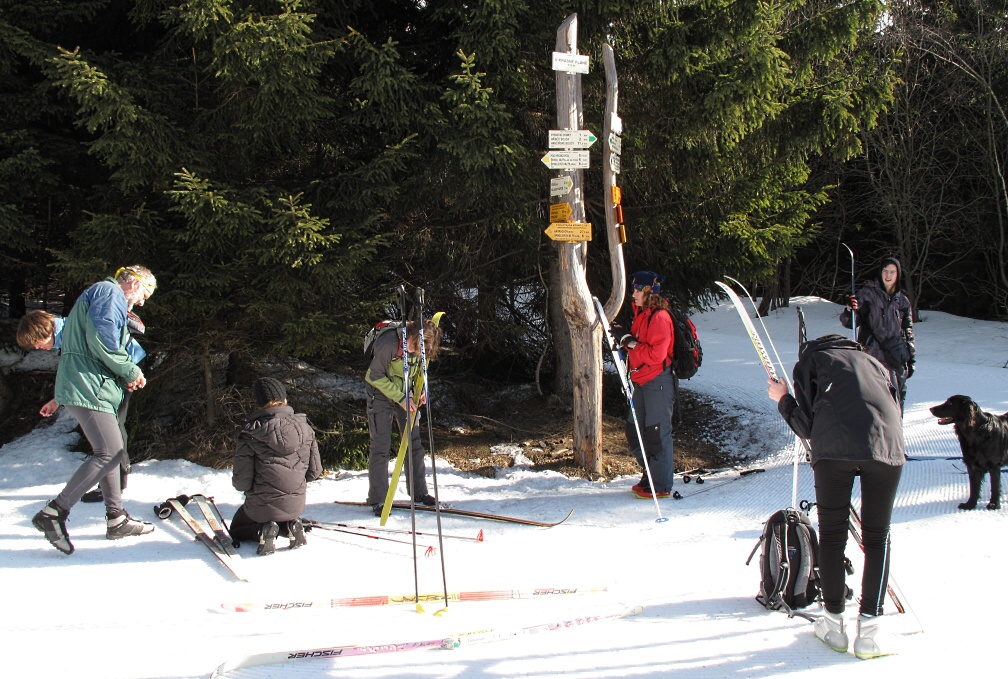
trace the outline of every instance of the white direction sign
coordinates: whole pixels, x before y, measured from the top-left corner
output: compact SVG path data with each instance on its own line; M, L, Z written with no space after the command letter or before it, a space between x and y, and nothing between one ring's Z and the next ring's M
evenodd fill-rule
M589 168L589 152L586 150L551 150L541 158L542 162L550 169L585 169Z
M608 139L609 147L611 152L615 154L621 154L621 138L617 133L611 132Z
M589 56L559 52L552 52L552 69L556 71L561 71L586 74L589 74Z
M611 154L609 157L611 171L615 174L619 174L621 170L621 163L620 156L616 154Z
M565 196L569 193L573 186L573 182L570 176L565 176L551 179L550 184L551 197Z
M598 138L588 130L549 130L549 149L556 149L589 148Z

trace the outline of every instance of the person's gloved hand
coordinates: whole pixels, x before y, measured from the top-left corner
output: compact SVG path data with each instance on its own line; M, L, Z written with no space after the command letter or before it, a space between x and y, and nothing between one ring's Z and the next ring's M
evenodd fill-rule
M858 310L858 301L855 295L850 295L849 300L849 305L848 305L851 310Z
M631 349L637 345L637 340L630 334L625 334L619 341L619 346L625 350Z

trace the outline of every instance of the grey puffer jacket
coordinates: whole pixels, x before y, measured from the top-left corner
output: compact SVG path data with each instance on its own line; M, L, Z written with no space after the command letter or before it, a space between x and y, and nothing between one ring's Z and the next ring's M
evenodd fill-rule
M260 410L249 415L243 428L238 432L232 482L236 489L245 493L244 509L249 518L259 523L288 521L300 516L305 507L307 481L315 480L321 475L322 469L315 435L304 414L295 414L291 406L277 406Z
M874 358L861 351L857 343L840 335L832 334L801 344L798 362L793 370L794 396L787 394L778 402L778 410L793 431L810 442L812 465L822 459L843 460L876 460L894 466L904 465L905 457L901 410L887 369Z

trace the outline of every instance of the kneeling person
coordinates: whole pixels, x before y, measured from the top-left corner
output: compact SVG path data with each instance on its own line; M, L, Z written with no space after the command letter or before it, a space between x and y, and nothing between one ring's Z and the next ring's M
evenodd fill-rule
M290 549L307 544L299 515L304 511L307 482L321 477L322 467L315 435L304 414L296 414L287 404L285 388L277 379L263 378L253 384L253 393L258 409L248 416L246 423L237 435L237 447L234 462L232 483L236 489L245 493L245 500L232 519L230 530L232 538L240 541L259 540L258 555L274 554L276 536L283 534L290 539Z

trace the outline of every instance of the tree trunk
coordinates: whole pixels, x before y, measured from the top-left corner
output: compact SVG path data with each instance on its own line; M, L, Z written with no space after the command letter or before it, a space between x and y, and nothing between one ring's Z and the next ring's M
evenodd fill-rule
M206 426L211 429L216 426L216 406L213 391L213 377L209 341L203 345L203 349L201 358L206 404Z
M575 462L584 469L595 474L601 473L601 407L602 383L601 330L586 279L587 242L559 244L558 273L556 286L570 333L570 353L572 365L574 429L573 448ZM580 74L557 71L557 129L582 130L581 84ZM583 222L585 218L582 171L563 169L562 173L571 176L573 187L565 199L571 204L571 221ZM572 13L561 25L557 32L556 51L577 54L577 16ZM557 355L565 348L557 341Z

